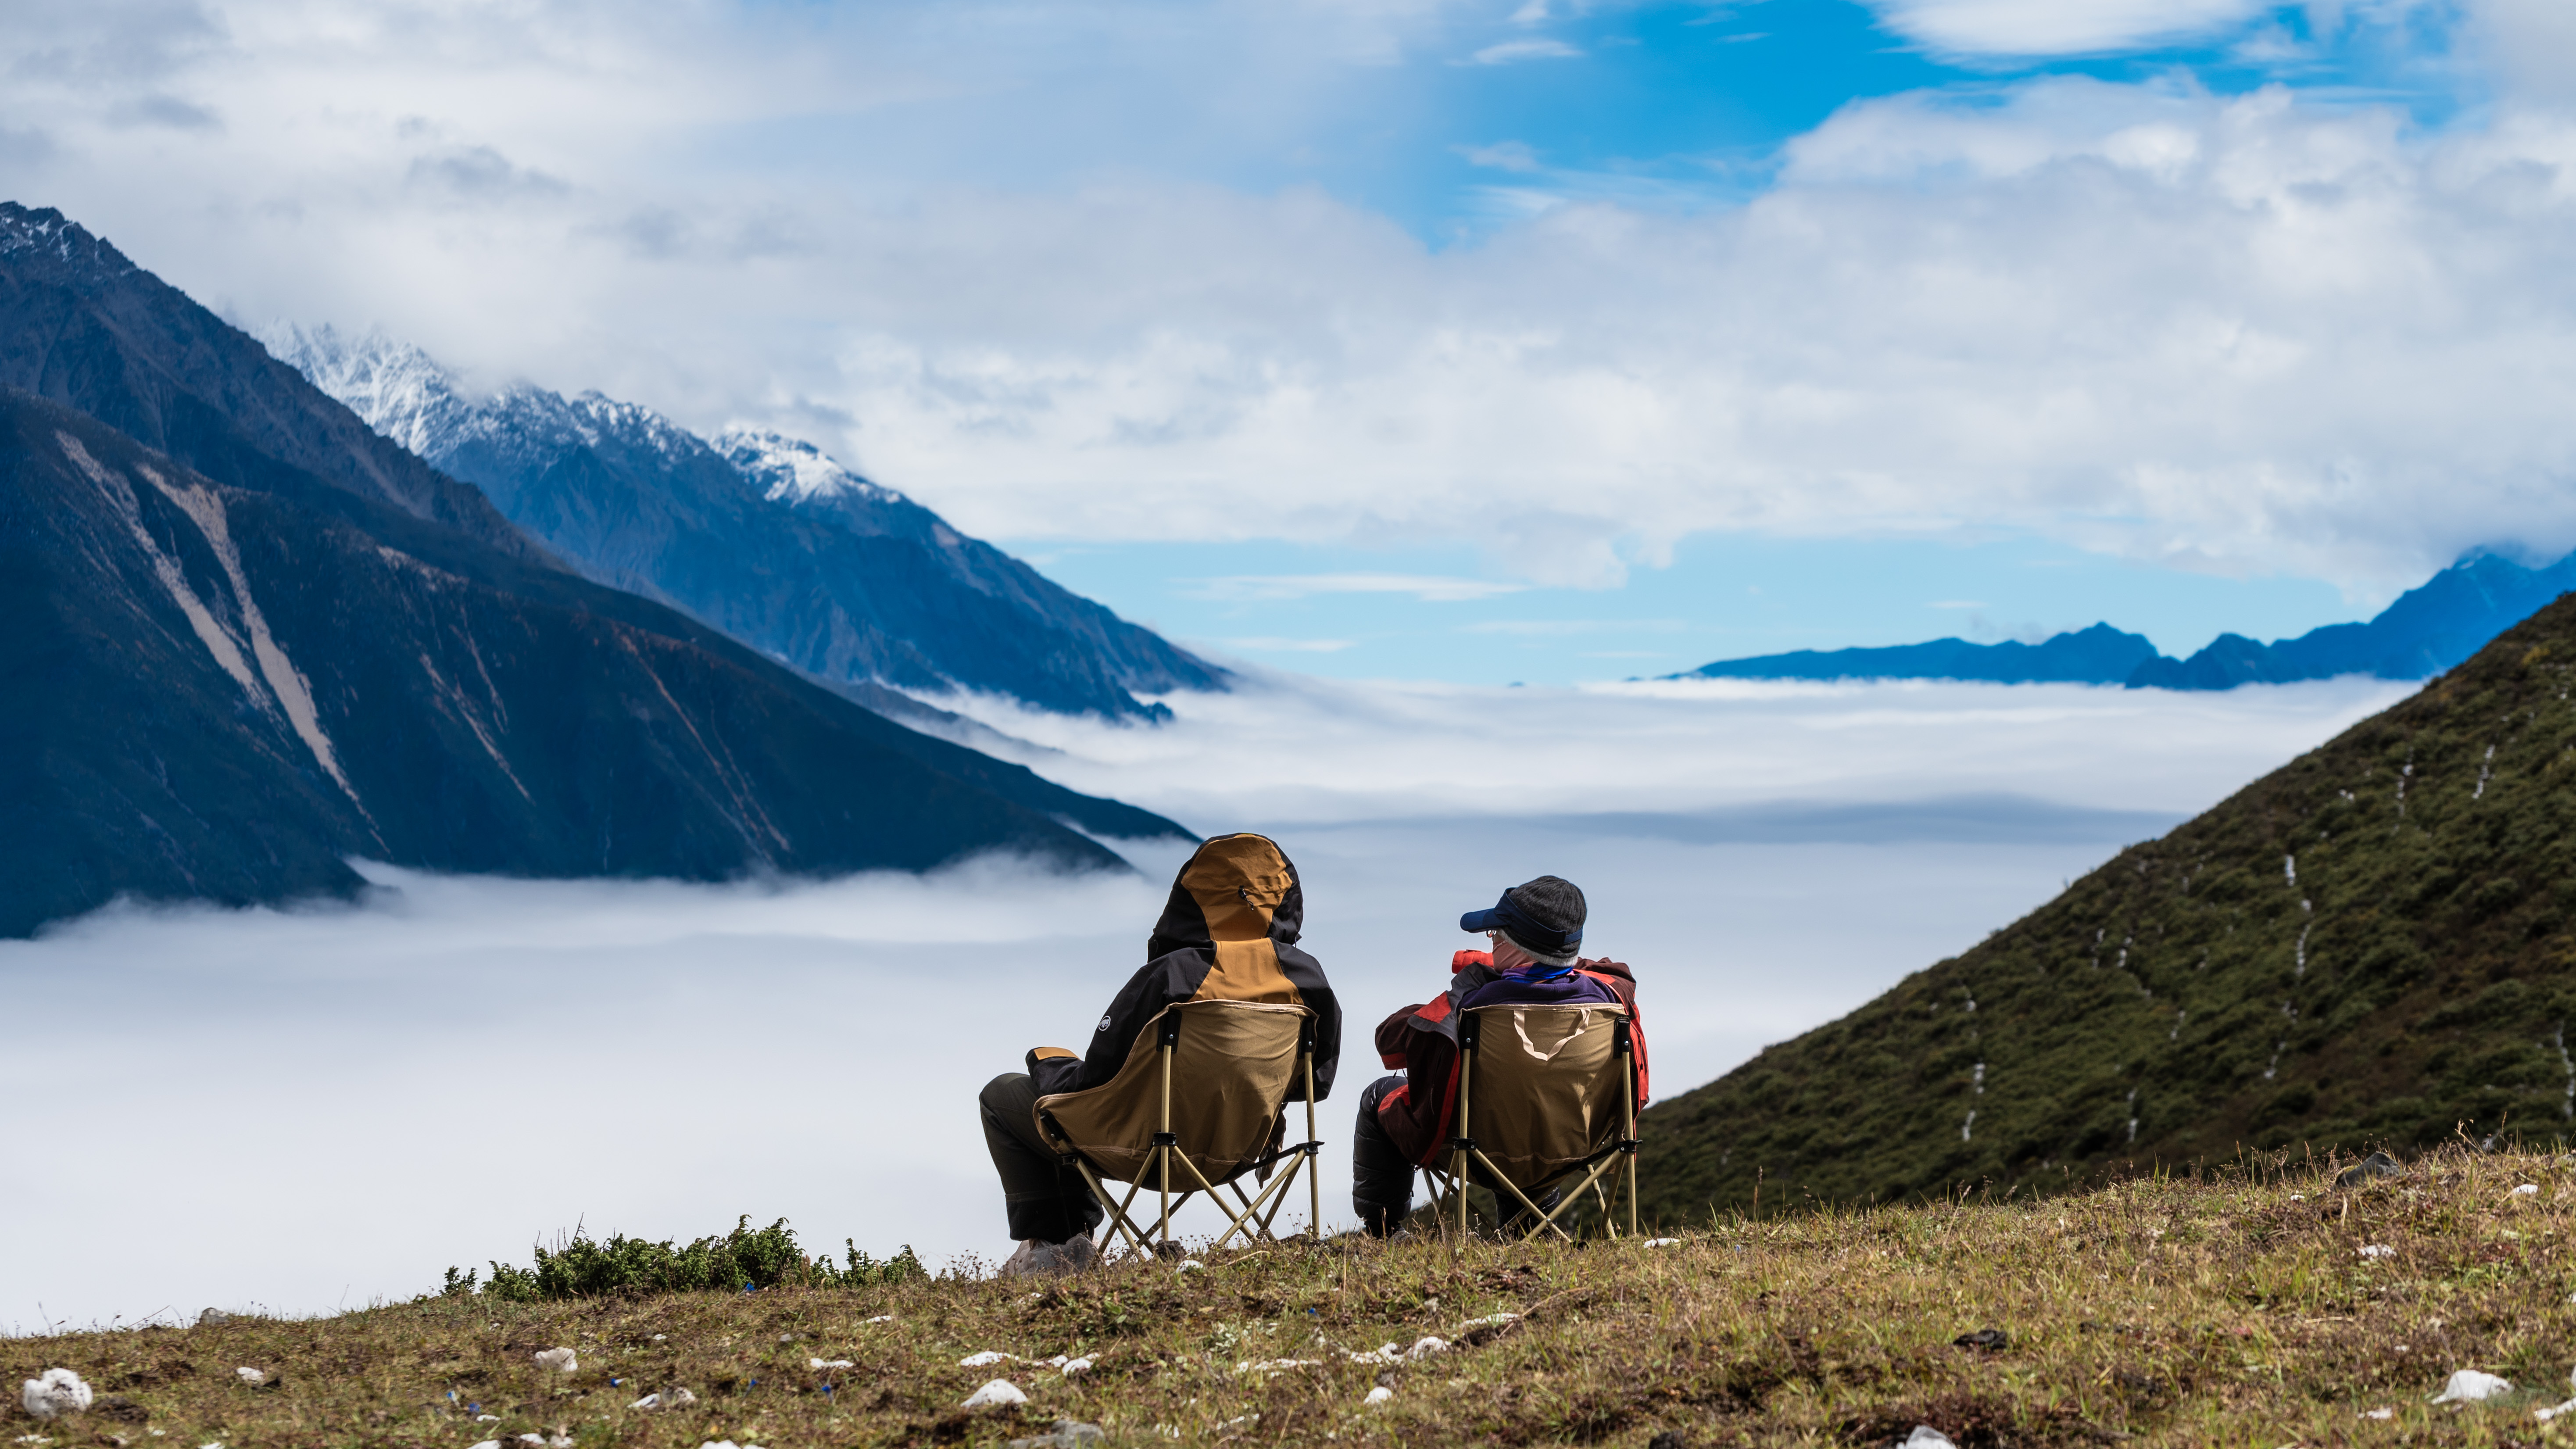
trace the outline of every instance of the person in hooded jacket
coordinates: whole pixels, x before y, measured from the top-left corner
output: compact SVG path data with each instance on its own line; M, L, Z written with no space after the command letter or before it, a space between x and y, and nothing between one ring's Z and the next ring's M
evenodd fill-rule
M1633 972L1622 962L1578 956L1588 907L1580 889L1550 874L1504 891L1494 908L1462 914L1460 929L1489 936L1491 950L1454 952L1448 992L1422 1005L1401 1008L1378 1025L1374 1040L1385 1066L1405 1069L1371 1083L1360 1099L1353 1145L1353 1206L1365 1230L1375 1236L1394 1235L1412 1210L1414 1169L1432 1163L1445 1147L1455 1104L1461 1011L1504 1003L1617 1004L1629 1012L1640 1108L1647 1101L1647 1053Z
M1330 1094L1341 1038L1340 1007L1319 962L1297 947L1305 903L1295 867L1273 841L1247 832L1208 839L1183 864L1146 948L1148 959L1117 992L1081 1054L1052 1046L1029 1051L1023 1072L998 1075L980 1093L984 1137L1001 1181L1010 1234L1020 1245L1001 1270L1006 1274L1064 1272L1088 1266L1097 1251L1090 1235L1105 1213L1078 1171L1064 1166L1037 1130L1034 1108L1040 1098L1099 1086L1117 1076L1147 1025L1170 1003L1222 999L1305 1005L1314 1015L1314 1080L1318 1101ZM1304 1100L1304 1082L1292 1082L1288 1101Z

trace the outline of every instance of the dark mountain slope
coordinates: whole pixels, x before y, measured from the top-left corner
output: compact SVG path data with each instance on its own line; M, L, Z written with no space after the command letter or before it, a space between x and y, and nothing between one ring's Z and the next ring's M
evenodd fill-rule
M2139 666L2159 657L2150 640L2099 623L2084 630L2058 634L2036 646L2012 641L1982 645L1951 637L1915 645L1823 651L1803 650L1777 655L1713 662L1689 673L1694 677L1827 680L1874 678L1920 678L2012 683L2054 682L2115 683L2126 680Z
M2115 1164L2224 1158L2238 1145L2418 1143L2511 1124L2538 1137L2567 1132L2576 1117L2576 1061L2565 1035L2576 989L2576 600L2558 600L2416 695L2269 775L2160 840L2134 846L1968 953L1915 974L1876 1001L1647 1113L1647 1196L1671 1221L1750 1204L1759 1174L1765 1203L1892 1197L1972 1183L2047 1189Z
M254 487L280 461L334 485L449 526L494 549L534 560L546 556L473 488L444 475L367 427L354 415L238 331L56 211L0 202L0 385L16 387L90 415L222 484Z
M345 855L454 871L722 878L753 870L921 869L997 847L1078 866L1117 868L1118 858L1050 817L1076 817L1103 833L1180 833L1168 820L1056 788L1019 769L903 729L727 642L644 628L579 601L617 595L562 575L557 598L534 598L446 565L489 563L490 551L449 529L274 465L267 490L222 488L92 420L12 390L0 395L0 714L0 935L131 895L241 903L354 887Z
M514 521L594 578L670 601L734 637L829 682L877 682L932 692L962 688L1007 694L1045 710L1161 718L1169 710L1140 703L1133 694L1226 688L1225 672L1056 584L1007 553L962 534L909 498L843 469L809 444L770 433L730 431L710 444L649 409L589 393L572 398L523 384L487 398L466 396L426 353L381 337L347 339L328 329L279 329L269 346L397 442L484 491Z

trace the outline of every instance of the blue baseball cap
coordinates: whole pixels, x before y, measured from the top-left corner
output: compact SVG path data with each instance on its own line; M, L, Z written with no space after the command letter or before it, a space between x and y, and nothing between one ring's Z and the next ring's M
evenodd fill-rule
M1559 959L1575 957L1580 948L1587 907L1581 891L1571 883L1555 876L1542 876L1504 891L1493 908L1462 914L1459 928L1469 932L1501 931L1534 956Z

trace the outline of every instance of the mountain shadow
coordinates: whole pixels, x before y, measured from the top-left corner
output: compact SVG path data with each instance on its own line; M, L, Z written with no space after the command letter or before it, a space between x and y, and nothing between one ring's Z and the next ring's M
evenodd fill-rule
M2566 1037L2576 986L2576 599L2557 600L2409 699L2273 772L2159 839L2127 848L2049 903L1960 956L1916 973L1851 1015L1764 1051L1714 1082L1655 1106L1644 1116L1646 1198L1668 1223L1751 1206L1758 1188L1766 1204L1894 1199L1978 1183L1992 1191L2049 1190L2110 1168L2226 1158L2238 1148L2410 1146L2512 1126L2546 1138L2576 1124L2576 1061Z

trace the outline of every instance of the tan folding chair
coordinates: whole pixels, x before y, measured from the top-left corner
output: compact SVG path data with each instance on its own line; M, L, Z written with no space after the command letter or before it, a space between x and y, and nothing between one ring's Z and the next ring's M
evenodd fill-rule
M1173 1004L1148 1023L1115 1077L1096 1088L1038 1098L1035 1109L1039 1130L1068 1166L1076 1167L1104 1206L1112 1203L1103 1181L1128 1182L1127 1196L1111 1207L1103 1233L1117 1232L1137 1252L1151 1254L1168 1239L1172 1214L1201 1191L1232 1219L1211 1249L1224 1247L1235 1235L1275 1242L1271 1227L1302 1167L1310 1187L1310 1234L1320 1221L1320 1186L1315 1168L1313 1014L1301 1005L1210 998ZM1306 1090L1306 1141L1283 1145L1287 1091L1301 1077ZM1149 1180L1157 1187L1159 1212L1151 1237L1141 1231L1128 1212ZM1246 1195L1237 1180L1248 1171L1265 1181L1257 1195ZM1218 1195L1220 1185L1232 1192L1240 1212ZM1285 1159L1287 1171L1270 1174Z
M1459 1236L1469 1235L1467 1185L1472 1181L1518 1201L1528 1225L1524 1238L1548 1231L1572 1238L1557 1220L1616 1167L1622 1170L1627 1206L1626 1231L1636 1235L1636 1078L1627 1011L1612 1004L1501 1004L1474 1008L1462 1014L1457 1090L1446 1172L1426 1165L1435 1205L1454 1195ZM1558 1188L1557 1205L1543 1210L1534 1198ZM1614 1237L1619 1230L1604 1200L1604 1224Z

